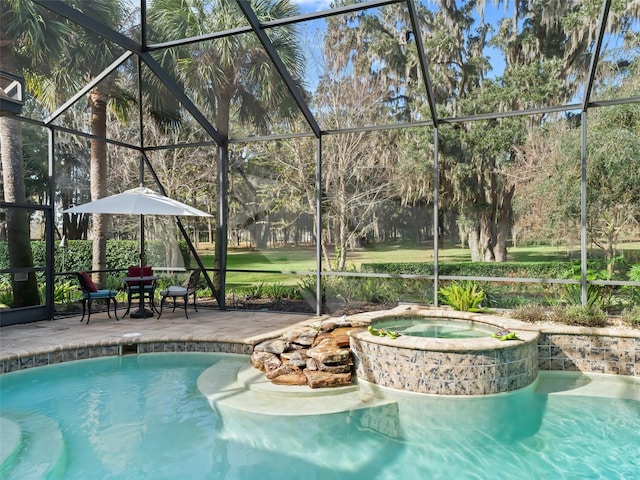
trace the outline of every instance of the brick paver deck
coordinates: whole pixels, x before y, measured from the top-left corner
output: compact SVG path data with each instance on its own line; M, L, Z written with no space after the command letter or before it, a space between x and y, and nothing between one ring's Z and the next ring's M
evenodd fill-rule
M175 312L164 310L161 320L154 317L135 319L128 317L117 322L114 318L108 318L106 313L93 313L89 324L80 323L80 315L51 321L44 321L21 325L0 327L0 362L11 359L28 357L54 351L93 345L111 345L124 342L133 337L138 343L175 341L194 342L208 342L242 344L252 346L266 339L277 337L284 331L296 325L310 323L320 318L307 314L287 313L267 311L225 311L199 308L199 312L189 311L189 318L185 319L183 310L177 308Z

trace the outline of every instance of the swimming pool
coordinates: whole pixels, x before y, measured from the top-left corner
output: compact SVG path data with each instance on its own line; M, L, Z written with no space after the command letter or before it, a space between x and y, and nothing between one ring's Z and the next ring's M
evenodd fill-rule
M72 362L0 375L0 413L3 419L22 425L25 449L14 456L2 457L17 470L0 472L1 478L128 479L321 479L528 478L634 478L640 470L640 386L636 378L543 373L534 385L511 393L477 397L438 397L383 390L387 404L320 416L267 415L237 410L232 417L221 417L197 388L197 379L214 363L231 357L248 363L250 359L237 355L194 353L136 355ZM48 438L46 451L34 456L28 445L41 442ZM49 477L42 470L41 457L57 463ZM21 459L30 456L32 465L20 465ZM52 458L59 440L61 445L57 459Z

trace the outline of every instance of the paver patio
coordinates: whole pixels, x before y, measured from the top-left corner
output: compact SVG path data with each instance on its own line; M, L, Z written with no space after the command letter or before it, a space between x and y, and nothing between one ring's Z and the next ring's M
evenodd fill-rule
M188 320L184 316L184 312L178 308L174 313L166 309L160 320L154 317L136 319L128 317L117 321L113 318L108 318L106 313L93 313L89 324L80 323L80 315L49 321L43 321L20 325L0 327L0 360L10 357L24 357L57 348L90 344L110 343L135 333L136 342L171 340L224 342L254 345L266 339L277 337L284 331L296 325L309 323L321 318L310 314L289 313L269 311L221 310L199 308L198 313L190 310ZM125 311L119 309L119 316Z

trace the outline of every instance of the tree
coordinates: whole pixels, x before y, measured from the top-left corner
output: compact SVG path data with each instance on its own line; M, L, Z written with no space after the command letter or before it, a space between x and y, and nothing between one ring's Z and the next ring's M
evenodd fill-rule
M256 132L262 133L268 130L274 120L290 118L296 111L294 102L264 48L253 33L219 38L193 47L188 46L165 52L164 61L169 57L174 63L178 78L200 109L213 117L215 127L226 143L228 138L232 115L232 109L236 109L239 122L252 125ZM235 1L223 0L210 1L200 0L153 0L149 9L150 38L160 40L193 37L210 32L228 30L246 25L246 19ZM269 38L293 79L301 86L303 76L303 61L294 29L290 26L283 26L269 30ZM251 6L260 22L295 15L299 9L288 0L251 1ZM219 270L214 276L214 286L219 289L221 282ZM216 244L228 242L217 230ZM216 254L215 267L220 268L222 259ZM218 172L220 176L228 172Z
M471 219L466 228L472 261L506 261L506 244L511 223L511 205L516 184L504 173L508 164L513 160L514 152L512 146L522 134L522 124L518 120L502 119L486 122L474 122L452 129L443 129L442 134L444 174L448 179L445 184L452 187L453 204L458 208L459 220Z
M640 222L640 143L638 135L640 131L640 107L636 104L626 104L590 109L587 116L587 233L592 244L601 248L609 266L609 274L613 274L613 262L621 236L631 237ZM544 134L529 140L523 150L520 161L529 163L530 174L527 182L521 182L518 187L522 193L520 222L528 222L531 232L538 232L536 239L577 242L580 222L581 138L582 134L581 123L568 120L547 125ZM629 72L606 87L605 97L634 97L640 93L638 62L634 61L627 67ZM568 236L567 231L574 231L574 236Z
M32 79L33 84L40 86L33 91L37 99L48 107L55 107L59 99L76 92L85 83L102 73L115 59L121 49L97 34L84 29L73 28L64 36L65 46L64 55L60 56L58 61L47 60L51 65L49 75L42 71ZM109 75L88 92L87 102L90 110L90 128L92 136L90 143L90 184L91 200L102 198L107 195L107 145L103 138L107 138L108 106L118 99L123 97L117 87L116 75ZM117 30L123 27L123 7L118 0L105 2L89 2L77 0L72 5L90 17L102 23L106 26ZM92 214L93 253L92 258L92 269L98 271L106 268L106 245L109 215ZM100 272L94 275L98 283L104 285L106 281L106 272ZM124 113L127 109L120 108L117 112Z
M512 110L521 110L566 102L576 93L588 69L587 47L594 41L597 33L598 19L602 4L599 0L589 0L580 2L560 2L552 5L544 1L516 2L512 17L503 19L498 33L492 40L492 44L502 49L506 64L505 73L498 80L500 102L483 99L480 104L493 111ZM523 146L523 138L538 138L533 132L552 120L546 115L532 115L522 121L529 133L519 135L510 148L510 160L503 169L492 196L495 205L502 204L503 214L512 214L515 182L511 181L518 178L517 168L523 164L515 161L516 153L536 149ZM609 34L626 29L640 12L640 2L613 1L606 29ZM509 221L496 230L498 246L507 240L504 227L509 228L513 222ZM485 82L480 86L481 91L491 93L492 84ZM486 220L479 216L481 232L486 229ZM496 257L506 259L506 248L498 248L498 253L504 249L505 256ZM590 127L591 134L595 131Z
M372 13L365 11L327 18L327 33L325 41L325 50L328 71L337 72L348 70L352 71L354 77L366 78L373 75L385 88L383 95L377 100L385 103L388 108L387 118L402 121L409 121L421 104L421 89L418 89L418 59L416 50L408 46L413 33L406 6L400 4L386 6ZM427 13L423 6L418 6L419 14L423 22L427 17ZM343 0L339 0L333 3L337 6L347 5L354 2Z
M365 132L354 132L328 137L324 140L322 160L323 184L323 202L325 233L324 248L328 244L335 244L336 270L344 270L348 251L359 245L361 239L374 229L377 209L395 194L391 182L397 151L392 147L395 141L392 133L384 132L369 133ZM347 129L365 123L374 122L381 114L381 109L377 101L387 89L374 77L341 78L337 72L331 72L321 81L316 101L322 124L331 129ZM325 261L330 256L325 253ZM326 267L332 269L331 262Z
M325 237L318 234L317 229L318 220L316 178L317 143L308 139L291 139L276 142L271 149L269 166L275 174L275 182L269 186L273 196L277 197L281 206L289 213L289 224L306 223L307 218L311 219L311 231L316 242L320 242L326 264L330 265L327 249L324 243Z
M3 70L16 74L23 73L24 69L42 60L61 47L60 36L69 29L64 24L51 17L47 12L31 3L20 0L0 0L0 16L2 23L0 30L0 57ZM22 124L11 115L0 115L0 154L2 161L2 167L4 202L26 205L26 193L24 179L24 167L22 149ZM16 207L8 207L6 215L9 258L11 268L33 268L33 257L30 241L30 224L28 210ZM16 281L17 275L12 275L13 307L20 307L38 305L40 301L35 273L29 272L26 281ZM47 21L35 21L39 18ZM1 89L7 85L0 85Z
M429 10L422 4L417 9L438 113L441 118L529 109L567 102L576 92L589 66L587 48L595 40L602 1L597 0L558 2L533 0L515 3L500 1L494 3L507 5L507 15L498 21L497 31L484 18L486 1L438 2L439 9ZM469 236L473 259L479 261L506 261L507 242L512 224L516 152L521 146L527 130L539 128L548 118L543 115L531 115L521 120L501 120L463 123L454 128L440 125L441 145L441 207L449 209L445 215L451 219L452 208ZM426 96L415 96L414 72L418 69L414 49L409 46L413 32L403 6L390 6L330 18L327 36L335 65L352 69L357 76L378 75L391 87L385 100L390 105L408 92L414 101L404 103L405 113L414 113L421 99L426 106ZM613 1L610 15L615 21L608 22L606 31L624 30L637 17L639 2ZM501 52L505 63L504 72L491 73L491 63L487 53L489 46ZM425 105L420 117L425 118L431 114ZM422 137L425 144L431 143L431 138Z

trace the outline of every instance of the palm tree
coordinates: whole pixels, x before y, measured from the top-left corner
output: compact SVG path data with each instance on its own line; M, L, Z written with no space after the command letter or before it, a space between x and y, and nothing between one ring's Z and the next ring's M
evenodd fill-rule
M253 34L242 34L199 43L195 49L187 47L176 53L176 69L189 95L202 108L213 114L215 127L224 139L228 137L232 106L237 109L240 121L252 124L260 130L265 131L274 118L272 111L285 116L291 114L295 104L289 98L288 91L258 40ZM149 11L150 36L151 40L162 40L184 38L246 26L247 22L235 0L154 0ZM270 39L294 79L298 80L302 78L303 57L295 39L295 32L289 27L270 29ZM251 2L254 12L261 21L283 18L296 14L299 9L288 0L262 0Z
M94 78L106 69L122 51L119 47L93 32L75 28L70 35L65 36L65 55L58 57L62 60L53 66L50 75L38 77L39 88L35 92L37 99L48 107L55 108L59 98L76 92L87 82ZM89 91L88 104L91 112L90 119L90 129L93 136L90 142L90 191L92 202L107 195L107 143L100 139L107 138L108 106L121 97L114 75L110 75ZM73 5L89 17L99 21L112 29L119 29L123 23L124 9L119 1L99 2L89 2L78 0ZM98 271L106 268L106 247L108 220L108 215L94 214L92 218L93 251L92 260L92 269ZM107 273L101 272L94 275L97 282L104 285ZM121 113L127 109L119 109Z
M176 71L188 94L202 110L213 117L215 127L225 141L228 139L232 109L236 109L239 122L251 124L259 131L266 131L275 118L287 118L293 114L295 105L269 57L256 36L251 33L220 38L171 52L174 56ZM246 26L247 22L235 0L153 0L149 12L150 39L161 41L189 37ZM293 79L298 83L303 76L303 59L299 44L295 40L295 31L290 27L280 27L269 30L269 37ZM251 5L259 20L264 21L292 16L298 13L298 8L288 0L252 0ZM218 227L216 241L218 252L223 241L226 246L226 235ZM222 279L217 273L214 277L214 286L219 290ZM220 255L216 255L215 266L219 271L221 264ZM226 176L227 172L220 169L217 174ZM221 196L227 192L217 192Z
M2 69L9 73L20 74L23 68L28 67L46 58L53 52L60 51L62 34L68 30L67 26L53 18L45 11L32 3L21 0L0 0L0 16L2 23L0 30L0 57L2 61ZM7 203L26 204L26 197L24 167L22 151L22 123L11 115L0 115L0 156L2 160L2 168L4 199ZM33 256L30 243L30 224L28 210L9 207L6 215L9 257L9 263L12 268L33 268ZM35 273L29 273L26 281L13 281L13 308L38 305L40 301ZM33 21L38 18L46 18L47 22Z

